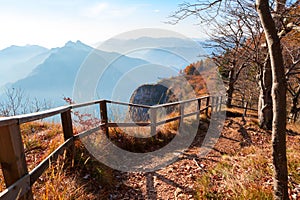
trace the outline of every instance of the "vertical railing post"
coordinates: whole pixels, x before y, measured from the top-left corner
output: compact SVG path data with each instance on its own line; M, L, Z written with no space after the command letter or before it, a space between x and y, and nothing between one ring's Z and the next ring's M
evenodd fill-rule
M17 122L16 122L0 127L0 160L6 186L8 187L18 180L29 173L28 172L25 156L24 147L21 135L20 128ZM19 199L33 199L32 192L30 188L30 179L28 178L27 188L28 192ZM19 191L20 193L23 191Z
M245 103L243 115L242 117L242 121L245 122L246 121L245 118L247 114L248 105L248 101L245 102Z
M63 132L64 136L64 140L66 140L72 137L73 137L73 128L72 124L71 109L68 109L68 110L62 113L61 114L61 119Z
M221 95L219 98L219 107L218 111L221 111L222 109L222 105L223 97Z
M180 126L184 125L183 124L184 116L184 107L185 107L184 103L180 103L179 106L180 107L179 112L180 117L179 122L179 127L178 128L180 128Z
M108 121L107 110L107 102L104 100L100 102L100 110L101 124L103 124L102 130L106 135L108 139L109 137L109 130L107 125Z
M252 95L250 95L249 103L249 107L251 110L252 106Z
M151 131L150 129L151 133L151 137L152 136L156 135L156 131L157 115L157 108L153 107L154 108L150 108L150 113L151 127Z
M73 137L73 126L71 112L71 108L68 109L68 110L62 113L61 114L61 120L63 132L65 141ZM75 146L73 143L69 148L67 152L69 158L71 158L72 164L73 165L75 153Z
M209 95L206 99L206 111L205 112L207 118L208 116L208 112L209 106L210 98Z
M197 102L197 112L198 110L197 118L196 119L198 123L200 117L201 111L200 113L201 107L201 99L198 99Z
M211 103L211 111L214 112L216 111L216 97L214 96L210 97L212 98Z

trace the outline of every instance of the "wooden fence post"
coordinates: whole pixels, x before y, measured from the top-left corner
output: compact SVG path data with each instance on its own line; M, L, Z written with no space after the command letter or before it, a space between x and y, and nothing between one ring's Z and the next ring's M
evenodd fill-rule
M242 118L243 123L244 122L246 122L245 118L247 114L248 105L248 101L246 101L245 104L244 110Z
M215 103L216 99L215 96L212 96L211 99L211 112L214 112L215 110Z
M222 109L222 101L223 99L221 95L219 98L219 107L218 111L221 111Z
M197 118L196 119L198 123L200 117L201 103L201 99L198 99L197 102L197 111L200 113L197 114Z
M73 128L72 124L71 109L70 109L62 113L61 114L61 118L63 131L64 135L64 139L65 141L70 138L73 137Z
M180 106L179 115L180 115L179 122L179 127L178 128L180 128L180 127L183 123L184 117L184 106L185 108L184 103L180 103L179 106Z
M63 132L65 141L73 137L73 126L71 113L71 109L68 109L68 110L62 113L61 114L61 120ZM69 148L67 152L69 158L70 156L72 164L73 167L75 152L75 147L74 142Z
M206 117L208 117L208 112L210 99L209 95L206 99L206 113L205 111Z
M151 126L151 136L157 135L156 134L156 130L157 116L157 109L155 108L150 108L150 112Z
M23 144L19 125L17 123L13 123L8 125L0 127L0 160L3 173L6 187L8 187L18 180L29 173L28 172L25 156L24 148ZM19 199L33 199L32 192L30 188L29 191L22 197ZM29 179L28 187L30 187L30 181Z
M102 127L102 131L106 134L107 138L109 138L109 130L107 126L108 121L107 110L107 102L104 100L100 102L100 110L101 124L104 124L104 127Z

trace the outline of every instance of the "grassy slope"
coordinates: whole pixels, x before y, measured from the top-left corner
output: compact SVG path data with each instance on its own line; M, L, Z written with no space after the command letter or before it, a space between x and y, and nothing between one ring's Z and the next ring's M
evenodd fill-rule
M253 118L246 118L247 122L246 124L243 123L241 117L227 118L223 134L215 148L222 152L218 154L218 162L206 164L208 167L200 179L198 185L198 199L272 199L272 191L273 183L272 176L271 143L271 133L259 129L257 123L257 119ZM300 186L300 162L298 158L300 157L300 149L299 145L300 139L300 130L298 125L288 125L287 146L288 163L289 177L289 189L291 199L299 198ZM212 157L217 156L212 153Z

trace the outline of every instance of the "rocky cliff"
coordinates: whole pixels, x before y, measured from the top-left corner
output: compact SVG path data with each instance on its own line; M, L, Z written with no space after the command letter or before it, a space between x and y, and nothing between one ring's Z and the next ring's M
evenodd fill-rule
M167 87L163 85L159 84L146 84L137 88L133 93L130 99L130 103L146 105L150 105L150 106L159 104L163 104L169 102L173 102L177 100L171 90ZM149 112L148 114L149 109L145 108L131 107L129 109L129 114L131 119L136 122L139 121L147 121L149 118ZM169 113L173 111L169 109L167 112Z

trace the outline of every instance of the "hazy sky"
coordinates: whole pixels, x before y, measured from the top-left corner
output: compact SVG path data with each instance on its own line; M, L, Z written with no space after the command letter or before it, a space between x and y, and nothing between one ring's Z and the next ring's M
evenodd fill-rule
M108 0L104 1L96 0L22 0L0 0L0 23L1 27L0 36L0 50L11 45L15 45L38 44L49 48L61 46L69 40L80 40L85 43L92 45L100 41L103 41L120 33L133 30L139 28L162 28L178 32L188 37L196 38L200 38L204 37L201 26L195 25L198 22L193 18L184 21L177 25L172 25L164 23L170 19L166 18L177 9L178 4L182 3L185 0Z

